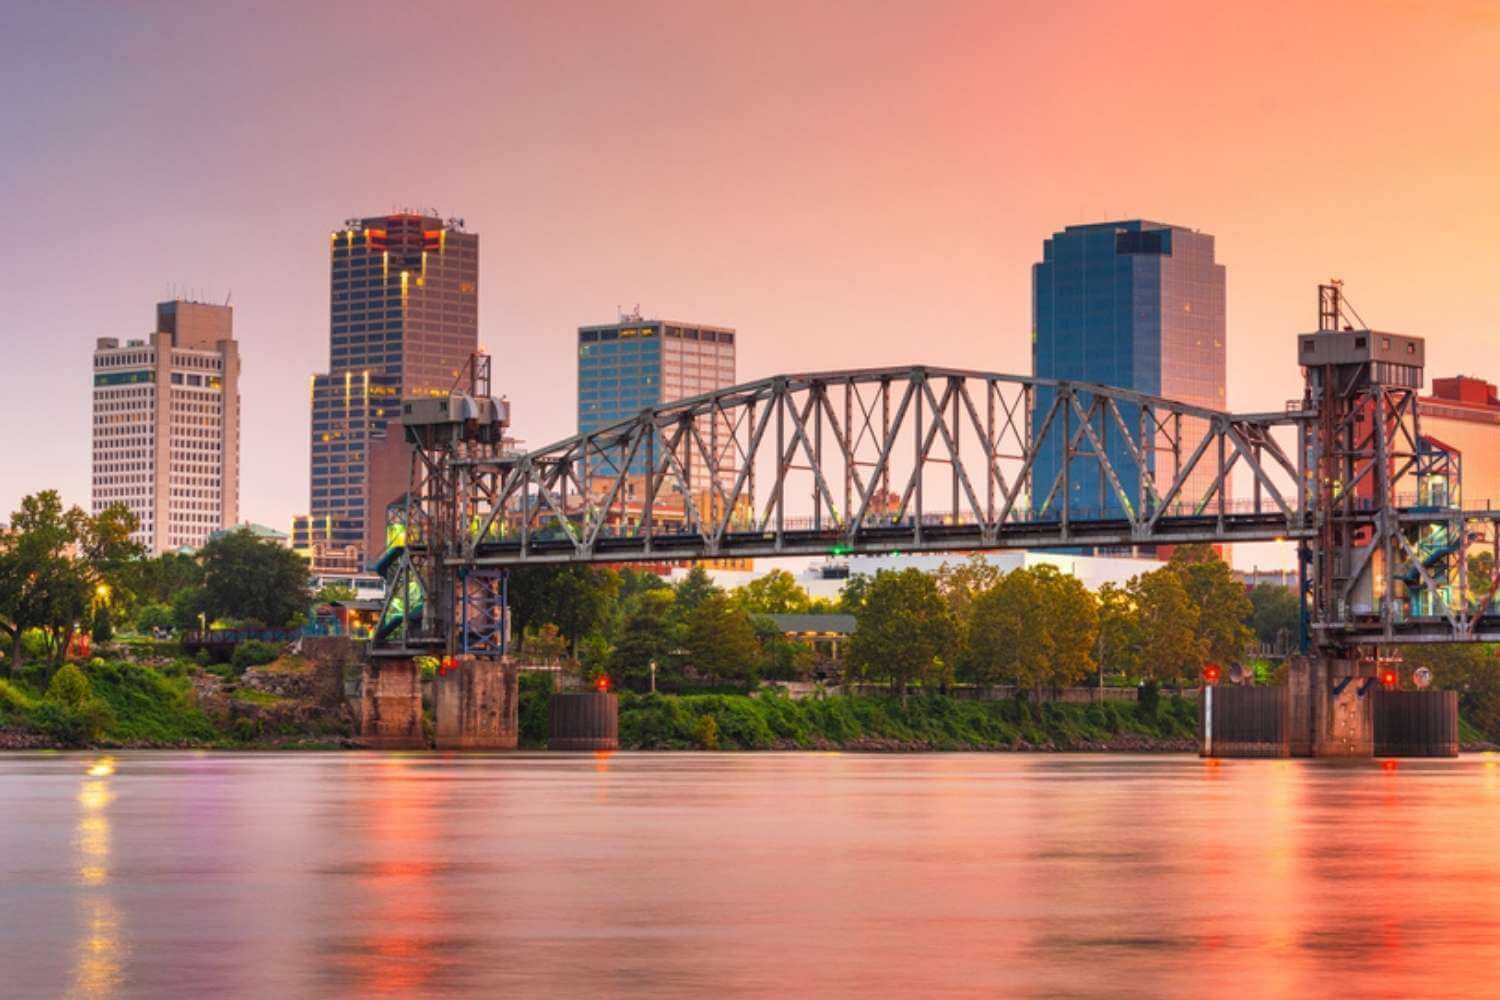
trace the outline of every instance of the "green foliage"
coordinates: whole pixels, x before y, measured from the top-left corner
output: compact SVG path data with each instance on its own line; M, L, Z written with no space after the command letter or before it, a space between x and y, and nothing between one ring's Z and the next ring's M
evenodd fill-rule
M864 676L889 682L902 699L912 683L940 683L948 679L957 647L956 626L951 612L932 577L913 568L897 572L882 571L869 586L856 616L858 624L850 645L849 663Z
M1075 684L1095 668L1094 652L1099 630L1098 602L1076 578L1062 574L1051 565L1015 569L997 580L990 588L965 601L970 616L965 671L972 679L989 684L1008 682L1040 694L1043 687L1059 688Z
M790 572L778 569L753 579L735 591L734 596L741 608L750 614L783 614L806 613L810 602L808 596Z
M680 645L684 629L674 618L675 595L673 589L654 589L637 595L632 602L633 607L621 625L619 637L610 656L609 673L617 684L644 690L649 684L650 662L658 664L658 685L671 686L680 675L677 659L671 652Z
M191 694L191 686L186 678L170 679L150 667L115 660L89 672L94 694L108 705L113 717L105 729L105 738L111 742L158 746L199 745L221 741L223 737L208 718L195 706Z
M246 528L229 532L207 543L198 554L205 575L198 609L211 619L220 618L247 621L271 627L285 627L297 614L305 612L310 599L308 565L302 556L271 541L259 538Z
M1300 624L1300 603L1296 593L1290 588L1275 584L1263 583L1253 587L1248 596L1251 607L1250 624L1258 640L1274 649L1285 650L1293 648L1298 640Z
M857 614L863 606L872 578L865 574L855 574L848 577L845 583L840 589L836 610L840 613Z
M69 708L78 708L92 696L91 683L78 666L70 663L63 666L54 674L46 692L46 699Z
M519 743L522 747L541 748L546 746L549 735L549 721L550 699L553 689L553 678L548 674L527 672L520 675L518 683L519 703L518 707Z
M251 639L239 643L235 646L230 662L237 673L242 673L250 667L269 663L277 659L280 654L280 648L272 643Z
M159 602L152 602L141 606L137 611L135 617L135 625L137 630L143 633L148 633L158 630L170 630L174 624L173 610L170 604Z
M675 587L675 609L680 617L690 614L706 599L711 596L722 594L722 589L715 585L704 569L698 565L694 565L686 575Z
M80 745L97 741L114 722L114 716L109 704L95 695L89 679L77 665L67 663L55 673L48 687L45 697L33 714L34 723L54 739L68 745Z
M703 600L695 610L686 617L683 641L689 663L700 675L717 680L752 682L758 676L760 647L753 625L744 610L726 596L712 595Z
M622 747L630 749L682 750L693 749L757 750L811 748L976 750L1045 747L1080 750L1118 739L1192 741L1196 732L1195 704L1180 698L1165 699L1152 712L1143 712L1132 702L1020 704L1014 701L977 701L930 695L910 698L905 706L896 698L842 697L800 700L764 693L754 697L734 695L621 695L620 731Z
M1254 635L1247 623L1254 609L1243 585L1235 579L1230 568L1208 544L1179 546L1173 553L1167 569L1177 575L1189 599L1198 610L1198 632L1204 644L1204 657L1222 664L1240 663Z
M1168 567L1134 577L1127 586L1126 591L1138 617L1135 632L1135 645L1128 655L1139 675L1151 683L1192 678L1205 659L1208 644L1199 631L1201 614L1185 588L1180 576Z
M326 604L338 602L354 601L357 595L353 588L347 584L334 582L325 585L318 590L314 596L314 602L321 604Z
M979 595L994 588L1005 574L981 553L974 553L964 563L943 563L934 575L938 588L948 604L958 631L957 641L961 648L968 643L968 630L972 620L971 606Z

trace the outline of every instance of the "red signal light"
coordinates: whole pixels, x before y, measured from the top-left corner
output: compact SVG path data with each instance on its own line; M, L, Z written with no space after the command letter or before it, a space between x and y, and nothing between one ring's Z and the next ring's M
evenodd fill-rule
M1393 669L1385 668L1380 671L1380 683L1387 689L1393 689L1396 685L1398 681L1398 673Z
M1210 684L1215 684L1220 680L1222 673L1220 666L1213 663L1209 663L1204 666L1202 670L1202 678L1205 683Z
M610 688L610 682L608 677L602 674L596 681L596 687L599 692L608 692Z

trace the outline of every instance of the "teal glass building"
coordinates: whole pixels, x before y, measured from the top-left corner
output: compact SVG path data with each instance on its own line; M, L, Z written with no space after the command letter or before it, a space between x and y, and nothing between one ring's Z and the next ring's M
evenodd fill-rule
M577 427L582 434L635 418L644 409L736 384L736 331L731 328L667 320L649 320L634 315L612 324L579 327L578 332L578 372ZM639 458L631 465L631 473L644 474L644 458ZM708 428L700 429L707 441Z
M1181 227L1139 219L1069 226L1044 241L1042 260L1033 265L1033 372L1037 377L1100 383L1216 409L1225 408L1225 267L1215 260L1214 236ZM1122 516L1125 510L1092 461L1075 460L1069 471L1070 517ZM1062 431L1055 427L1043 439L1033 475L1033 510L1040 510L1062 464ZM1127 447L1117 438L1105 445L1127 495L1136 497L1139 477L1130 473ZM1192 476L1181 499L1188 502L1202 496L1213 481L1208 469ZM1049 392L1038 392L1037 424L1051 402ZM1057 517L1062 507L1057 497L1044 516Z

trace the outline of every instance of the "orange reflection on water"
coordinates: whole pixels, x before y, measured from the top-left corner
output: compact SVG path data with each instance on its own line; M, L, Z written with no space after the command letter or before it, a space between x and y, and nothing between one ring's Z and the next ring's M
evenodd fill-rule
M102 757L90 766L77 796L79 809L74 838L77 875L85 890L79 899L81 933L75 947L74 992L83 997L106 997L116 995L123 983L123 954L120 913L109 893L111 832L108 808L115 797L106 779L115 773L114 758Z
M431 859L441 855L443 837L454 833L439 821L434 805L444 793L442 780L423 772L420 763L412 758L388 757L379 761L368 784L371 794L360 801L370 820L362 842L372 857L359 866L362 904L350 918L356 932L347 961L355 995L384 994L413 995L429 991L445 963L439 949L432 948L432 938L455 919L442 905L442 890L436 879L440 869Z

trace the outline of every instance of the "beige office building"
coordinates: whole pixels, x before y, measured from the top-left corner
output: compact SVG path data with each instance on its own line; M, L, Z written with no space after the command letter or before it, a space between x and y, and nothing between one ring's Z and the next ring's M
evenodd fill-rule
M238 387L240 360L232 332L231 307L176 300L157 304L155 331L143 339L98 338L93 358L92 510L97 513L115 502L127 506L141 522L135 538L152 553L200 547L212 532L239 522L240 402Z

